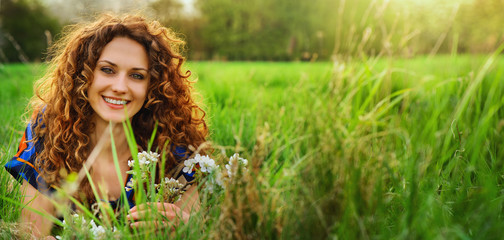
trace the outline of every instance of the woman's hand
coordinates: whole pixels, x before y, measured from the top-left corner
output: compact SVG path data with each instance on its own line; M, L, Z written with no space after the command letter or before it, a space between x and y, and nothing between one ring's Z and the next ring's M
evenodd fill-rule
M199 196L196 186L191 186L182 196L182 198L177 202L173 204L167 203L148 203L133 207L128 214L127 219L132 222L130 226L135 228L139 227L154 226L157 228L163 226L170 226L173 228L182 223L187 223L192 212L199 210Z
M181 222L185 223L189 220L190 214L186 211L183 210L174 204L166 203L147 203L137 206L133 207L128 214L127 219L132 222L129 226L136 228L140 227L153 226L157 227L170 225L171 227L178 226Z

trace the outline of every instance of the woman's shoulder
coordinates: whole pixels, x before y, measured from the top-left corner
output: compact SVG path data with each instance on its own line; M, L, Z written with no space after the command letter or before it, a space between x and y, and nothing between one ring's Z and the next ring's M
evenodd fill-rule
M190 154L189 153L186 147L179 145L177 146L175 146L173 151L172 152L175 157L179 162L184 160L188 158Z
M43 181L38 181L39 171L35 166L35 163L37 155L41 150L43 145L40 139L35 138L34 130L36 125L40 123L39 117L37 117L29 122L23 134L19 145L16 154L12 158L12 159L5 164L5 169L17 180L21 183L24 178L31 185L36 189L40 189L42 187Z

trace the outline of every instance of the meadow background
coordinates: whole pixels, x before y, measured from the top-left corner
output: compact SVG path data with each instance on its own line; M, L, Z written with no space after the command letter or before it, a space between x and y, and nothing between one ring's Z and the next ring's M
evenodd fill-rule
M503 145L504 105L503 59L502 54L504 30L499 24L502 16L496 12L504 3L490 0L458 1L346 1L274 1L278 6L296 10L290 16L277 19L268 7L269 1L195 1L201 18L165 17L166 25L185 26L194 32L186 32L189 61L186 65L192 75L211 129L210 139L216 148L214 157L220 160L236 151L249 160L249 172L233 187L214 194L202 192L203 210L184 227L179 228L173 238L294 239L499 239L504 228L503 209L504 153L499 149ZM45 64L36 58L44 55L43 51L33 55L18 51L12 56L5 51L0 67L0 161L2 165L13 156L25 125L21 117L32 94L32 82L44 72ZM21 228L15 223L19 214L19 186L5 170L0 171L0 238L22 236ZM128 1L104 2L113 11L128 11ZM151 1L175 12L187 11L183 4L167 8L176 1ZM271 40L279 36L266 31L269 25L288 33L285 42ZM142 238L146 236L121 229L122 238ZM58 1L45 1L48 17ZM205 15L204 9L220 9L214 16ZM282 27L282 19L299 27ZM11 2L32 4L36 1L18 1ZM4 44L13 42L4 37Z

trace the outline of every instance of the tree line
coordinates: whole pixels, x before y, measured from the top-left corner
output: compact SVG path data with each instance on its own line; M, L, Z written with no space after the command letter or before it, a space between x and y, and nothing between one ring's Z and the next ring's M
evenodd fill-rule
M164 25L173 28L188 43L186 55L192 60L243 60L282 61L301 60L312 61L339 58L354 58L378 55L410 57L421 54L456 53L481 53L491 51L504 41L504 31L500 24L504 19L504 15L498 11L504 8L504 2L500 0L469 0L458 3L445 0L433 1L428 4L416 1L386 0L200 0L194 1L194 9L190 12L185 11L184 5L176 0L149 0L140 5L138 1L122 0L110 2L98 0L68 1L34 0L1 0L0 5L0 62L31 61L42 61L46 49L54 40L63 26L79 20L91 17L96 12L105 10L127 12L141 8L143 13L160 20Z

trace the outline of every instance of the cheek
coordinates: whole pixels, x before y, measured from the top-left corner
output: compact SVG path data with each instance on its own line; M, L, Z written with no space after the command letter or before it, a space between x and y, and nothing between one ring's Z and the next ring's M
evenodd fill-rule
M145 101L147 97L148 91L150 85L149 83L151 82L147 81L141 88L138 88L142 90L140 92L139 90L139 95L141 95L143 100Z
M91 83L87 90L87 95L88 97L96 93L97 92L96 87L96 85L92 84Z
M138 103L144 104L147 98L148 86L149 85L140 84L142 85L136 85L133 89L134 98L138 101Z
M100 81L100 78L96 78L96 76L93 80L86 84L88 85L87 90L90 93L94 93L98 92L102 87L103 89L103 81Z

